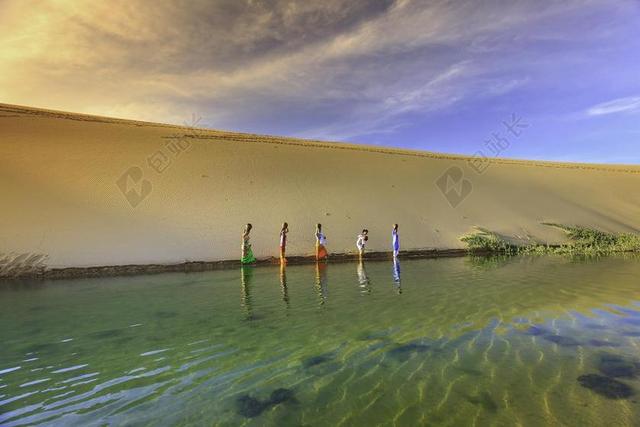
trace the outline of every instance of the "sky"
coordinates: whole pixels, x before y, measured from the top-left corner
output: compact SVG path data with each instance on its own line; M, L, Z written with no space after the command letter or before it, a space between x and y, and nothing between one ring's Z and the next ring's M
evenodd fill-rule
M532 159L606 163L640 164L640 3L636 0L503 0L376 0L272 1L248 0L168 1L0 0L0 102L166 123L191 124L216 129L378 145L450 153Z

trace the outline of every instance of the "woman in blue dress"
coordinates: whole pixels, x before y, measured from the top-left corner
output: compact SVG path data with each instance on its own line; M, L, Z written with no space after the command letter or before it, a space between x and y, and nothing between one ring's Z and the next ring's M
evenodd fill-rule
M392 232L392 241L393 253L393 257L396 258L398 257L400 246L399 241L398 228L398 224L394 224Z

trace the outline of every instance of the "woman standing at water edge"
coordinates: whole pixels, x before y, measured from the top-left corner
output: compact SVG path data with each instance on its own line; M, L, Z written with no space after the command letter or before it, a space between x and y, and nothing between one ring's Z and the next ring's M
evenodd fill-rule
M248 223L245 227L242 236L242 253L241 264L249 264L255 262L256 260L253 254L250 242L250 232L252 228L252 224Z
M288 223L284 222L281 229L280 236L280 257L281 263L286 263L285 253L286 251L286 247L287 233L289 232L288 227Z
M358 235L356 243L357 248L358 248L360 260L364 255L365 247L366 243L368 240L368 231L367 229L363 229L361 234Z
M398 224L394 224L392 232L392 239L393 255L394 259L398 257L400 247L399 242L398 228Z
M316 240L316 259L319 260L328 258L328 253L325 247L326 243L326 236L322 232L322 227L320 223L318 223L316 229L316 234L315 232Z

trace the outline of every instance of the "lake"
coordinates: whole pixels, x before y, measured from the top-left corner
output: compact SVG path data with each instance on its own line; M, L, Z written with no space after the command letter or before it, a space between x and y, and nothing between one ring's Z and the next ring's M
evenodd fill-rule
M276 426L411 425L571 425L639 425L640 417L640 256L621 256L583 260L549 256L517 258L459 258L390 262L344 263L242 268L198 273L176 273L142 276L46 281L15 281L0 283L0 424L4 426L33 425L271 425Z

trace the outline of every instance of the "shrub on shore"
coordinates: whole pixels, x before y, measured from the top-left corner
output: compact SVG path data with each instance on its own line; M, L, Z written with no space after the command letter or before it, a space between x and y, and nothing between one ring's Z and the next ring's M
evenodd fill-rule
M481 229L474 233L462 237L461 241L465 242L470 252L492 252L512 254L540 254L581 255L605 255L623 252L640 252L640 236L627 233L609 233L590 228L574 226L567 226L558 224L544 223L546 225L558 228L565 232L569 241L560 245L548 245L537 243L522 245L517 245L509 242L495 233Z
M469 251L484 252L490 252L511 253L517 251L517 247L509 243L496 234L480 228L477 232L463 236L460 241L467 243Z

